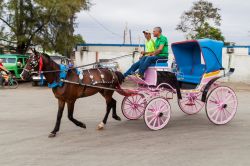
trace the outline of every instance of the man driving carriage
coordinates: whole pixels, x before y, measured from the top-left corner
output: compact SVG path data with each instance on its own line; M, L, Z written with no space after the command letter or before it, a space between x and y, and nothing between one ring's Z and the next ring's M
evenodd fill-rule
M138 65L139 71L137 75L138 77L143 78L144 78L144 74L147 69L150 65L154 64L158 61L157 60L163 59L167 60L168 58L168 41L167 37L166 37L162 35L162 31L161 27L155 27L153 31L153 36L157 38L155 42L155 51L147 53L149 55L140 59L139 64L137 61L136 65ZM127 70L129 71L124 74L125 77L132 73L129 73L130 70ZM134 67L132 65L132 67L130 69Z
M142 51L141 53L141 57L140 57L139 61L138 61L131 66L124 74L124 77L128 77L126 76L133 74L139 69L140 65L140 63L144 62L147 57L148 56L155 51L155 42L152 38L151 36L151 32L149 30L145 30L144 32L143 30L143 33L146 39L145 45L146 47L146 51Z

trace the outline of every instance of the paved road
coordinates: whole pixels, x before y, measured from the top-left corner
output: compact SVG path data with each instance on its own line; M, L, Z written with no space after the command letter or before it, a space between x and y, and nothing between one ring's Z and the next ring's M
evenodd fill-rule
M34 88L26 84L15 90L0 90L0 166L32 166L36 165L47 166L73 166L77 165L92 166L121 166L125 165L136 166L158 165L183 166L245 166L250 165L250 114L249 105L250 91L237 91L240 105L238 113L234 120L229 124L225 126L216 126L210 123L206 117L205 112L192 116L187 116L181 112L173 100L172 105L173 111L171 120L166 128L160 131L153 132L148 130L144 123L143 119L136 121L127 121L122 116L122 122L117 122L110 118L106 129L102 131L97 131L96 126L100 122L104 115L104 101L100 95L78 100L75 115L79 120L83 121L88 125L86 130L77 127L67 120L66 110L62 122L61 130L56 138L50 139L47 137L54 125L56 116L57 102L54 98L50 90L46 88ZM117 95L114 97L119 101L118 106L120 104L122 97ZM119 115L123 116L118 108Z

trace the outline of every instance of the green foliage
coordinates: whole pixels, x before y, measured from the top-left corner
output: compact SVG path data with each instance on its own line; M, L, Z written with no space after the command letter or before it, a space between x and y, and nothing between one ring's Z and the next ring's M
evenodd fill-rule
M189 11L185 11L182 15L181 17L181 21L177 26L176 30L177 30L181 31L186 34L186 38L189 39L209 38L224 41L225 39L220 29L218 28L221 24L221 16L219 13L220 9L215 7L212 3L205 0L200 0L196 2L194 2L192 7Z
M69 55L76 42L74 33L76 14L82 10L87 10L90 6L89 0L22 0L5 0L4 4L2 0L0 3L0 21L2 21L2 27L6 27L4 31L5 38L9 40L16 41L17 45L17 51L20 53L24 53L32 45L41 45L47 52L52 50L66 55Z
M81 35L79 34L75 35L74 36L74 43L76 44L80 44L85 43L85 42Z
M189 36L193 39L209 38L212 39L223 41L225 40L224 36L223 36L221 31L220 30L220 29L210 26L208 23L205 23L204 26L201 27L197 29L196 34Z

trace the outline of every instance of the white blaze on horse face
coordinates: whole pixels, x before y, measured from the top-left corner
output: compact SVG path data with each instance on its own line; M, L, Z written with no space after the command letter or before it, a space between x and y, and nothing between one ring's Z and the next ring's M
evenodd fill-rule
M98 125L97 129L100 130L104 129L105 124L102 122Z

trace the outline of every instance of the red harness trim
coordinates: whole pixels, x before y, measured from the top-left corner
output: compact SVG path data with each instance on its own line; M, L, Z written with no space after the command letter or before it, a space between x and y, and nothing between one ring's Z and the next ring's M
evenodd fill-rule
M39 73L41 73L43 67L43 63L42 56L40 56L39 61Z

